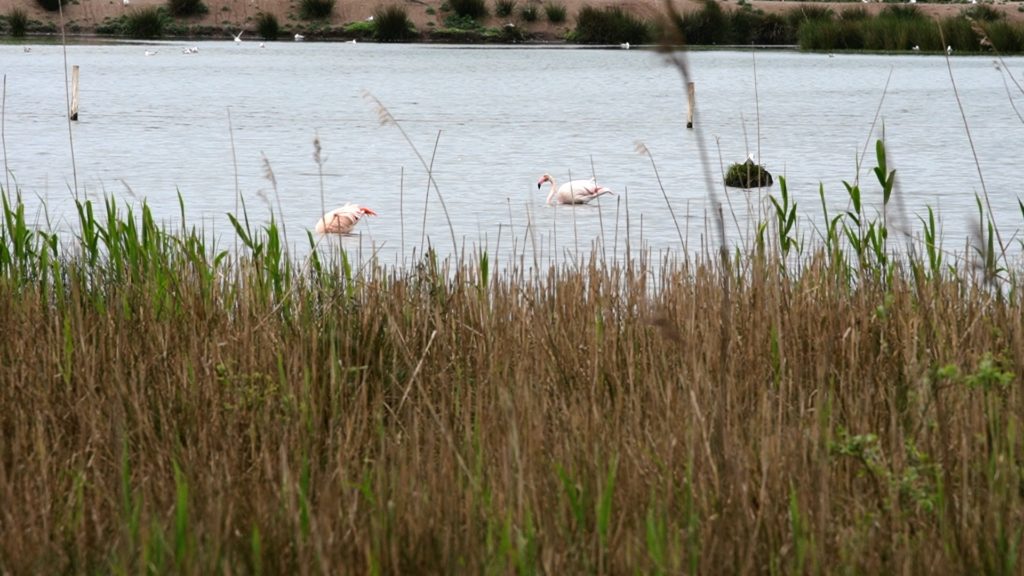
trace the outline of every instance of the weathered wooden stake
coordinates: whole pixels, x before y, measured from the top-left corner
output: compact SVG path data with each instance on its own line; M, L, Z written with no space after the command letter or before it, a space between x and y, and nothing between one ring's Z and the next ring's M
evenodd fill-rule
M687 87L688 104L687 121L686 127L689 129L693 129L693 119L695 103L695 82L688 82Z
M72 91L70 109L69 116L70 114L70 120L74 121L78 121L79 103L79 66L74 64L72 71L71 89Z

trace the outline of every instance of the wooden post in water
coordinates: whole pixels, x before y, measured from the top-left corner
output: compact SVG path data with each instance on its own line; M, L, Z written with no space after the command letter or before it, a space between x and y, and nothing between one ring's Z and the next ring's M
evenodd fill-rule
M687 114L687 122L686 126L689 130L693 128L693 121L695 102L695 82L688 82L687 85L688 109Z
M71 89L72 91L69 115L71 121L78 121L79 103L79 66L74 64L72 71Z

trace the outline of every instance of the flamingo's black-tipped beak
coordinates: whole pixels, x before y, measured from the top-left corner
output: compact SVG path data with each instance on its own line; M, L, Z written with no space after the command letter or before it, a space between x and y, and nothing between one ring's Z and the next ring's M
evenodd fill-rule
M540 182L538 182L537 185L538 190L541 189L542 185L542 183Z

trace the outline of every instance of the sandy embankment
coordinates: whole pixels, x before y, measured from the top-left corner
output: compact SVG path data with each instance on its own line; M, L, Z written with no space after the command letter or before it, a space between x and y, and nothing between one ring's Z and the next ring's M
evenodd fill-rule
M228 38L228 31L241 29L254 30L254 20L262 11L276 15L285 30L300 30L311 24L298 18L298 0L204 0L210 11L205 16L187 19L188 23L215 28L223 28ZM620 6L647 19L657 19L663 12L663 0L556 0L567 7L568 20L559 26L544 22L525 23L515 18L489 17L484 25L500 26L511 20L531 33L545 39L560 39L573 26L574 16L583 5L604 6ZM397 3L405 6L411 19L419 30L442 26L440 7L444 0L338 0L329 25L338 26L365 19L381 4ZM64 7L65 24L76 25L83 33L90 33L107 18L116 17L130 10L148 6L162 6L166 0L130 0L130 5L125 6L122 0L79 0ZM834 3L788 2L781 0L754 0L753 6L766 12L784 12L800 6L827 6L838 12L851 7L862 7L874 13L886 6L880 3ZM17 6L27 10L31 19L58 24L58 15L41 9L34 0L0 0L0 15ZM965 4L943 4L917 3L919 9L936 17L956 15L965 8ZM1024 20L1024 14L1018 10L1020 2L993 4L1014 20ZM675 5L683 12L700 6L695 0L676 0ZM727 0L722 2L726 9L735 9L739 0ZM541 6L545 0L518 0L519 7L531 2ZM487 2L493 9L493 0Z

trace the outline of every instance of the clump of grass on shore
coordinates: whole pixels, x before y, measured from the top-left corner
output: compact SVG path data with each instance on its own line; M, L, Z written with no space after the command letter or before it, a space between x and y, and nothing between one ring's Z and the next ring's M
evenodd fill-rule
M275 40L280 36L281 30L278 18L275 14L267 12L261 12L256 19L256 30L258 35L265 40L271 41Z
M544 10L547 20L552 23L556 24L565 23L567 16L567 11L564 5L560 3L552 1L549 1L544 4Z
M166 7L169 14L176 17L188 17L199 16L208 13L209 9L202 0L166 0Z
M576 27L570 39L583 44L614 44L626 42L636 45L647 43L651 38L651 28L648 23L617 7L606 7L602 9L586 6L581 9L576 18Z
M485 0L449 0L450 7L456 16L475 20L481 18L486 17L488 13Z
M879 142L874 182L846 186L849 208L839 215L800 210L782 182L753 241L725 259L686 252L655 263L647 255L609 263L596 254L537 270L479 249L460 259L441 260L431 251L407 267L391 268L312 245L309 257L294 261L275 220L255 225L244 213L228 216L241 248L227 252L186 220L167 230L149 208L81 201L73 238L33 226L19 195L0 194L0 312L7 337L0 339L0 500L0 572L205 573L225 564L250 573L330 572L332 566L365 567L366 572L729 573L898 573L909 567L932 575L1014 571L1022 560L1016 521L1024 512L1023 436L1024 310L1019 274L991 248L991 220L980 201L978 255L947 259L933 213L921 220L920 240L909 251L888 237L894 176Z
M328 19L332 14L337 0L300 0L299 9L300 17L305 20Z
M68 0L36 0L36 2L39 6L45 10L53 12L59 11L62 4L66 4Z
M513 14L517 3L516 0L496 0L494 4L495 6L495 15L501 17L507 17Z
M121 33L132 38L143 39L150 39L162 37L166 23L167 16L165 11L159 8L151 7L132 9L121 19Z
M415 27L408 17L405 7L397 4L392 4L385 7L379 7L375 10L374 23L375 27L374 38L382 42L402 42L410 40L416 37Z
M6 15L6 22L11 36L18 38L25 36L29 23L27 12L21 8L11 8Z
M520 16L525 22L529 23L536 22L539 16L539 11L537 6L531 2L521 7Z

